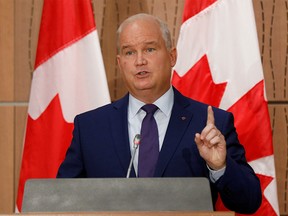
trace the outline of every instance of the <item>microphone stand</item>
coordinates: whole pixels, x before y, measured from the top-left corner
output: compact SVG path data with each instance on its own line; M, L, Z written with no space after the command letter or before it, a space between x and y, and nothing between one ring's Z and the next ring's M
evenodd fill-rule
M129 178L130 176L131 171L133 162L135 157L136 151L138 149L140 142L140 135L138 134L136 134L133 141L133 147L134 149L130 162L127 173L126 178Z

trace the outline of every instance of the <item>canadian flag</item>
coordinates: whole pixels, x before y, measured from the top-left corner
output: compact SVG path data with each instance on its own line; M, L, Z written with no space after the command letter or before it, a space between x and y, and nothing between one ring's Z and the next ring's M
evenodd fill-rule
M28 111L28 115L20 175L16 210L21 211L23 193L26 180L33 178L55 178L59 167L65 156L66 151L72 138L73 120L76 114L95 108L110 102L109 91L98 37L94 20L91 2L90 0L44 0L41 24L39 36L37 52L32 82Z
M183 20L177 45L178 53L178 59L174 69L172 80L173 85L185 95L192 98L229 111L233 113L235 118L235 124L239 137L240 142L244 145L246 152L246 157L249 163L253 168L260 180L263 193L263 200L260 209L253 215L279 215L272 138L272 133L265 93L263 72L260 55L254 14L252 0L186 0L184 11ZM217 210L224 210L225 208L222 202L219 200L216 205Z

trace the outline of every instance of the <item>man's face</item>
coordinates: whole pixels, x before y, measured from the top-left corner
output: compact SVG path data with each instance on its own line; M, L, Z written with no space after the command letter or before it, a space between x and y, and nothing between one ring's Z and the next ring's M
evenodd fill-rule
M168 51L165 45L165 42L162 36L159 25L153 20L142 19L144 20L137 20L124 26L123 30L119 37L119 55L117 55L117 59L120 70L122 74L122 77L130 93L135 97L142 100L143 95L153 96L153 99L156 99L165 93L170 88L171 74L171 68L176 64L176 48Z

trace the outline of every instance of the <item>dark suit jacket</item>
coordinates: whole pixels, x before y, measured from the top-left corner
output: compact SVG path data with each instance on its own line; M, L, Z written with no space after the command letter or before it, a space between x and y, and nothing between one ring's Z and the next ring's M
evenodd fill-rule
M66 157L59 169L57 177L62 178L67 178L82 177L95 178L126 177L127 171L131 157L128 134L128 129L127 110L129 98L128 95L113 103L79 115L75 117L74 126L73 139L70 147L67 152ZM201 132L206 125L207 115L207 105L195 101L187 98L174 89L174 103L170 120L159 157L154 177L209 177L209 172L205 162L201 157L194 141L195 133ZM226 207L236 212L249 213L255 211L261 203L261 192L259 180L252 169L247 163L245 157L245 152L243 146L239 143L234 125L233 114L224 111L213 107L216 126L226 138L227 148L227 165L224 175L215 183L211 183L212 194L214 203L219 192ZM135 177L135 172L133 169L130 176Z

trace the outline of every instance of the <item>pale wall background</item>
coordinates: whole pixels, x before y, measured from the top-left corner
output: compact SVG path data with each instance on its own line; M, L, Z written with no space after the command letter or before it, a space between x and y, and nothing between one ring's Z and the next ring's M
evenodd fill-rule
M36 49L43 0L0 0L0 155L0 213L13 213L19 174L19 169L30 88ZM288 129L288 91L287 87L288 47L288 0L253 0L257 26L260 50L263 64L272 129L275 155L280 211L282 215L288 215L288 143L287 139ZM121 80L116 64L115 55L115 32L120 22L128 16L140 12L147 12L158 16L167 21L172 33L173 41L176 43L181 22L184 0L92 0L95 17L99 36L112 100L120 98L126 91Z

